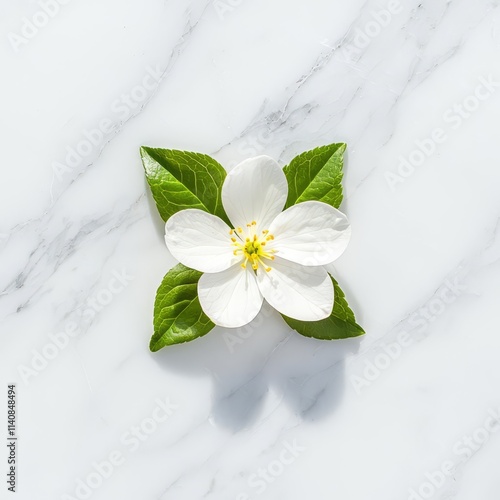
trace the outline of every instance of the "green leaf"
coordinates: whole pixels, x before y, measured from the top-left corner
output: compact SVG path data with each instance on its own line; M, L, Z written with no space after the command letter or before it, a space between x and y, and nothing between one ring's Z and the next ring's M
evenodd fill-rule
M285 209L301 202L312 200L324 202L338 209L342 201L343 155L347 145L343 143L338 143L317 148L303 153L294 158L283 170L288 180L289 191Z
M349 307L344 294L335 279L331 276L334 286L335 300L332 314L327 318L319 321L311 322L306 322L290 318L282 315L288 325L302 335L323 340L334 340L360 336L365 333L361 326L356 323L354 313Z
M191 208L196 208L218 216L225 221L229 222L221 201L221 188L226 175L224 168L215 160L207 155L198 153L147 147L141 147L141 156L147 179L159 212L164 221L180 210Z
M151 339L150 350L155 352L166 346L187 342L207 334L215 326L205 314L201 308L197 292L197 284L202 273L178 264L166 274L157 292L154 309L154 334Z

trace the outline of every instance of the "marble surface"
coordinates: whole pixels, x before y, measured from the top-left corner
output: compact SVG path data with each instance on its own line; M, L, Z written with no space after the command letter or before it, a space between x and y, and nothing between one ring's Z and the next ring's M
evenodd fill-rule
M277 500L498 499L500 444L500 317L500 186L498 118L500 111L500 0L338 1L257 0L106 2L102 1L2 1L2 160L0 184L0 310L1 324L0 370L5 402L7 382L17 383L19 458L16 498L2 484L0 497L28 500L108 499L137 500ZM143 145L192 150L214 155L228 169L246 157L268 153L284 165L302 150L338 141L348 142L344 209L353 224L353 239L334 271L367 334L360 340L326 343L292 333L276 314L265 309L251 326L234 331L218 329L200 340L152 354L148 351L154 295L162 276L174 263L163 242L163 228L145 183L138 148ZM1 433L5 433L5 408L2 404Z

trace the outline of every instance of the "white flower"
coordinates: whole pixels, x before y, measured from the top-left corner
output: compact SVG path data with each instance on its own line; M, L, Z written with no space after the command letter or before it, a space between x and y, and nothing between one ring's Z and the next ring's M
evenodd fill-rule
M222 188L222 204L234 228L230 227L220 218L198 209L188 209L177 212L166 223L166 244L173 256L186 266L203 272L198 284L198 294L202 309L215 324L226 327L240 327L254 319L260 310L264 299L282 314L303 321L322 320L331 314L334 300L334 291L332 281L323 266L337 259L347 247L350 237L350 227L345 215L326 203L311 201L299 203L282 212L288 196L288 184L282 169L271 157L261 156L242 162L228 173Z

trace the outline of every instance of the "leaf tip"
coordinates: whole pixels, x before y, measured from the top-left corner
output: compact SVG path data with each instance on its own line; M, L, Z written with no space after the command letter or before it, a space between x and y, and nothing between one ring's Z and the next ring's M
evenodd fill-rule
M156 333L151 339L149 344L149 348L152 353L156 352L160 350L162 346L157 342L156 341L155 336L156 338Z
M149 155L149 150L152 148L142 145L144 146L140 146L139 150L141 158L143 158L145 156Z

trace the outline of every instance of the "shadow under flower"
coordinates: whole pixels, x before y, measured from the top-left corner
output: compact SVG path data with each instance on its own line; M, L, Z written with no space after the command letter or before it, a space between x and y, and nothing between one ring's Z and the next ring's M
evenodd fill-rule
M342 399L345 386L345 360L351 354L358 351L360 338L335 341L323 341L307 338L290 329L278 314L265 304L259 316L248 326L238 329L227 329L216 327L208 335L189 343L168 347L151 355L164 370L180 372L190 376L210 376L213 382L213 405L210 418L214 424L235 431L251 427L259 417L271 390L278 396L279 404L287 404L295 415L306 422L320 419L334 411Z

